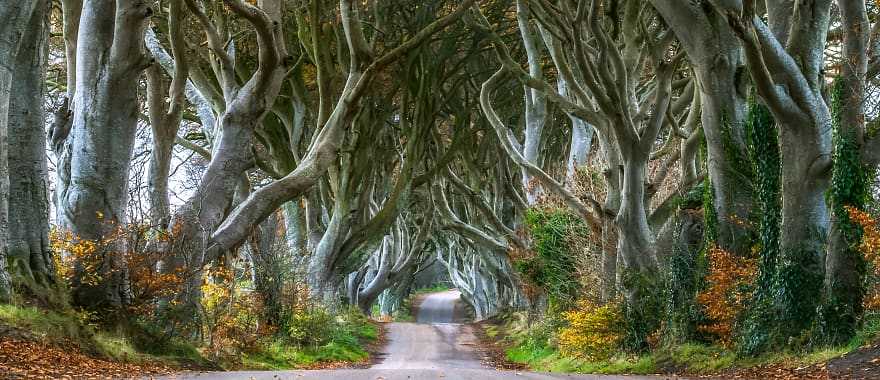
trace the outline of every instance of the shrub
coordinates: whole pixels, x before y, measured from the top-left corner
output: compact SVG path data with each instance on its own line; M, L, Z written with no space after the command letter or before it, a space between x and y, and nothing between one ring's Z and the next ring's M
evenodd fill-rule
M732 345L735 327L747 301L751 297L753 289L752 285L757 277L757 260L738 257L729 252L713 246L708 250L709 262L709 272L706 279L707 288L698 294L697 299L704 309L711 322L697 327L701 331L716 336L721 344L728 346Z
M850 220L861 227L863 231L861 241L858 247L859 252L863 255L866 262L869 268L868 279L868 286L864 302L865 311L880 312L880 228L878 228L877 221L868 213L853 207L846 207Z
M546 292L549 298L551 310L565 310L571 305L581 289L580 285L577 280L577 270L570 247L567 240L573 235L588 235L587 228L581 219L563 209L548 207L540 207L527 210L525 220L530 234L534 242L534 252L511 252L512 259L518 272L522 274L527 283Z
M578 303L578 308L563 313L564 319L568 322L568 326L561 329L558 335L559 348L561 353L568 355L593 361L607 360L620 345L623 338L623 316L620 305L616 303L610 303L600 306L588 301L583 300Z
M329 342L334 332L338 327L335 319L326 309L319 307L312 307L295 312L291 317L287 329L289 338L296 344L302 346L310 346L315 347L323 345Z

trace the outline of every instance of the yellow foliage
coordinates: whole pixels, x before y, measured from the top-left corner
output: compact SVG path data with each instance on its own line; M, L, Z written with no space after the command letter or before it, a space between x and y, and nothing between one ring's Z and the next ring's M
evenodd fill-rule
M590 301L580 300L577 309L562 313L564 318L568 322L568 326L561 329L558 335L558 343L560 352L567 355L593 361L608 359L618 347L622 339L623 335L621 328L623 321L621 309L619 303L610 303L600 306Z
M201 302L205 318L204 331L208 341L206 352L209 356L231 360L237 358L241 352L254 348L261 337L267 336L274 332L266 329L270 327L258 322L263 307L256 295L251 292L245 291L235 286L235 273L232 269L224 267L214 267L206 273L201 286L202 297Z
M698 326L699 330L716 336L721 344L729 347L732 343L734 324L751 295L750 286L755 280L758 272L756 260L739 257L717 247L711 247L708 252L709 264L709 272L706 279L708 284L707 288L697 295L697 300L703 307L711 322L710 324Z
M76 270L80 270L83 273L81 281L87 285L97 285L100 281L99 270L103 262L102 258L99 253L99 244L90 240L78 239L71 231L61 231L57 229L53 229L49 234L51 251L60 253L53 256L56 273L60 279L64 280L69 282L73 277Z

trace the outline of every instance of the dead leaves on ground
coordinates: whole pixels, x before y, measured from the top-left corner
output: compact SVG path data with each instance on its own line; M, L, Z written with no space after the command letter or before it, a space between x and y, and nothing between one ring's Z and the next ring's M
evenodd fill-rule
M131 378L154 375L166 374L174 371L169 367L156 364L136 364L115 362L91 357L72 347L63 348L43 343L26 341L4 338L0 338L0 379L90 379Z

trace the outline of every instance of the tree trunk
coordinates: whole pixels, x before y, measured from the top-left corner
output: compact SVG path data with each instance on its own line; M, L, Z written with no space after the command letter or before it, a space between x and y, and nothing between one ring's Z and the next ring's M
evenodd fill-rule
M746 77L741 44L723 16L714 10L695 3L670 0L652 0L652 2L676 34L693 64L702 97L702 124L708 148L708 173L714 195L714 209L718 221L706 221L715 224L717 235L716 244L723 249L741 256L749 255L753 232L748 228L753 201L750 189L751 171L747 163L748 154L744 129L744 121L746 105Z
M827 343L842 344L848 341L855 335L863 309L865 290L866 262L858 248L863 232L850 218L846 206L864 210L866 201L871 198L871 184L875 181L876 168L863 163L863 158L860 154L864 147L865 121L864 104L866 93L866 79L868 67L868 50L870 25L865 2L855 1L838 1L842 20L844 61L841 78L834 83L831 95L833 124L835 128L834 139L835 158L830 195L833 213L828 254L825 263L825 293L821 324Z
M8 256L11 272L38 296L46 296L33 286L46 287L54 284L54 265L49 245L48 232L49 195L47 188L48 175L46 154L44 100L44 83L48 49L49 23L48 25L49 1L39 0L26 28L15 63L15 78L11 92L18 95L11 98L9 104L9 172L15 174L10 177Z
M0 5L0 18L4 19L0 27L0 302L6 302L10 300L12 293L12 286L7 267L8 209L8 201L10 194L7 141L8 127L8 118L12 85L14 80L15 66L15 61L24 28L28 21L35 6L35 2L7 2Z
M280 247L277 243L277 237L278 215L269 218L258 226L251 238L249 247L254 267L254 280L255 290L262 301L265 322L270 326L281 326L283 322L282 290L284 285L284 263L282 259Z
M126 221L125 210L128 188L129 163L133 149L138 113L138 76L148 63L142 47L145 23L152 11L143 2L132 0L87 0L83 8L77 45L77 90L74 96L73 124L59 160L56 205L59 216L59 227L70 234L76 242L93 242L97 248L76 260L72 282L73 299L76 304L89 307L119 307L127 301L122 240L116 234Z

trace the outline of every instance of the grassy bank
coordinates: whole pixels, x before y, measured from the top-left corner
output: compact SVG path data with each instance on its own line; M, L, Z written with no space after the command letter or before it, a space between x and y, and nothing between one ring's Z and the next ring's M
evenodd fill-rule
M71 311L49 311L27 306L0 305L0 342L8 342L9 350L26 342L35 344L33 350L54 351L59 360L71 362L75 368L113 367L119 364L143 365L143 372L168 372L183 368L212 370L247 369L273 370L278 369L341 367L368 363L370 356L367 346L379 340L380 326L354 311L333 315L323 311L316 317L295 319L283 331L260 340L235 355L218 356L200 347L175 339L159 339L146 328L136 325L110 330L92 324L88 314ZM23 371L30 367L36 370L54 365L50 362L22 363L27 358L14 358L18 363L10 363ZM140 366L132 370L141 372ZM5 364L0 359L0 369Z
M300 326L303 335L309 338L305 341L289 337L277 336L261 343L256 349L244 352L238 367L244 369L276 370L306 368L318 368L348 366L368 363L370 356L367 347L376 342L380 336L380 326L356 311L352 310L322 322L314 320L324 326Z
M828 363L876 343L880 334L880 316L873 316L865 322L858 335L845 345L830 347L821 347L799 352L791 351L776 352L756 357L742 356L731 350L720 346L690 343L657 347L647 353L637 354L618 352L603 360L589 360L562 354L556 344L557 339L554 329L546 324L537 323L529 327L524 326L520 318L506 317L484 326L486 336L505 348L504 353L508 361L524 365L532 370L547 372L613 374L675 374L698 375L736 373L741 371L756 372L770 369L782 371L814 367L818 370Z
M117 362L130 363L160 363L173 366L215 367L213 363L204 358L194 346L172 339L164 341L159 345L148 332L136 325L119 328L114 331L99 329L97 325L92 324L90 315L69 310L63 311L51 311L28 306L20 306L5 304L0 306L0 325L8 326L6 332L0 336L14 339L30 341L75 348L90 356Z

